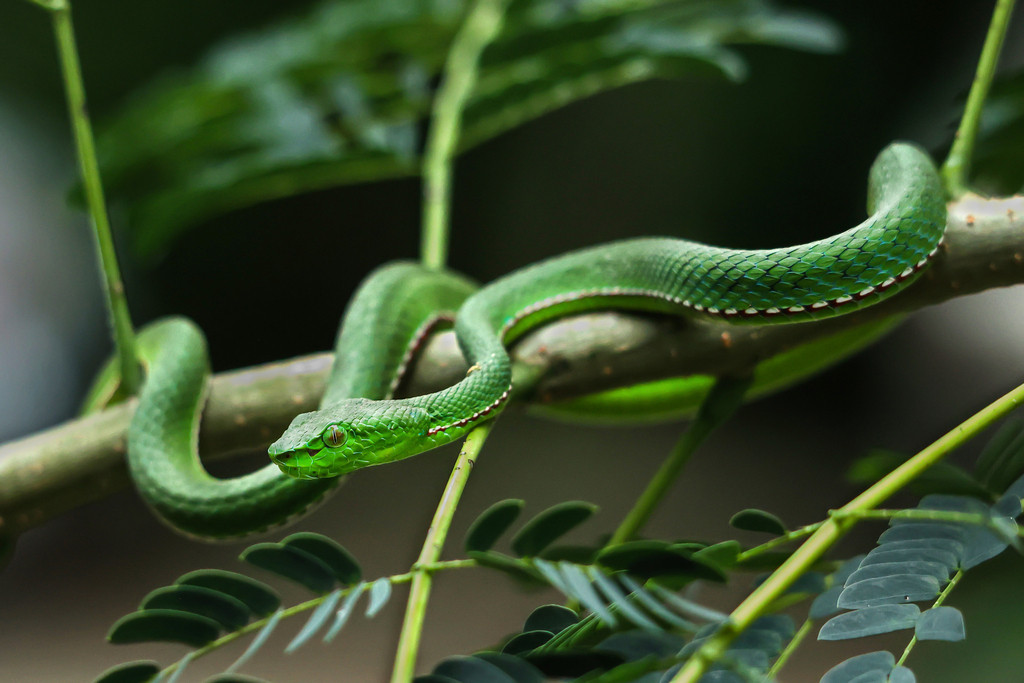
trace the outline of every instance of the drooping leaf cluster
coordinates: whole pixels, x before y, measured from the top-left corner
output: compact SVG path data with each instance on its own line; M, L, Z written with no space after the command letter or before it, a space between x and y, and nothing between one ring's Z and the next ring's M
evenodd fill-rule
M140 93L105 129L98 140L104 181L112 197L126 204L135 245L145 255L161 251L182 229L227 210L322 187L417 174L423 143L423 131L449 45L466 9L463 0L329 0L302 18L221 44L192 72L169 76ZM464 112L460 149L465 149L580 98L638 81L709 73L739 80L745 73L745 64L730 44L763 43L824 52L837 50L842 40L834 24L816 16L777 8L765 0L611 0L513 0L500 38L483 54L480 79Z

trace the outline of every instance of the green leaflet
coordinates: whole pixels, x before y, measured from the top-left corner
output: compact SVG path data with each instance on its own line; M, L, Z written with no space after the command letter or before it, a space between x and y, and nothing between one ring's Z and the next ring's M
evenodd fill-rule
M192 571L178 578L176 584L198 586L218 591L233 597L245 604L255 615L262 617L274 612L281 605L281 599L275 590L263 583L244 575L228 571L212 569Z
M106 671L93 681L93 683L145 683L153 679L161 669L155 661L143 661L139 660L118 665Z
M480 514L467 531L464 546L467 552L477 551L481 552L490 550L496 541L503 535L519 516L524 504L524 500L514 499L508 499L496 503Z

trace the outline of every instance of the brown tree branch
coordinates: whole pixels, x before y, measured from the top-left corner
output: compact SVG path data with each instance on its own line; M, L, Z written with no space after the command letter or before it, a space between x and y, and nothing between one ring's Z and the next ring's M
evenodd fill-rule
M871 321L937 304L955 297L1024 282L1024 197L989 201L970 194L951 206L943 249L921 279L906 290L877 305L830 320L771 326L734 326L724 322L609 312L588 314L560 320L530 334L513 349L519 402L558 402L612 388L688 374L726 375L745 372L761 361L793 347ZM99 499L129 485L124 463L125 433L135 403L130 402L0 446L0 536L15 535L71 508ZM264 448L283 431L295 414L316 408L331 361L331 354L321 354L216 375L203 418L199 442L204 459ZM414 367L406 394L435 391L461 379L467 369L451 332L435 335Z

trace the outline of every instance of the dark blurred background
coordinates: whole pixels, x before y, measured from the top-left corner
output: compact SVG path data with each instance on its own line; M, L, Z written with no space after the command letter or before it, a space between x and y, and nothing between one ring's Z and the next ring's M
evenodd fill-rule
M992 3L791 1L786 6L818 10L846 30L849 47L837 57L766 48L743 48L752 73L740 86L716 79L644 83L582 101L488 142L461 158L457 169L451 266L485 281L543 257L612 238L670 234L730 246L782 246L833 234L863 219L867 170L878 151L892 139L911 139L943 155L980 49ZM922 311L874 348L801 385L747 407L703 448L647 530L652 536L726 539L731 513L748 506L773 510L794 526L815 521L857 493L842 477L847 464L873 446L913 452L1024 379L1022 295L1009 289ZM0 3L0 440L18 437L68 418L109 347L85 218L64 204L74 165L48 17L26 1ZM123 248L131 306L138 324L172 312L194 318L208 334L215 370L225 370L330 348L341 309L359 280L376 264L417 254L419 186L412 179L322 191L237 212L190 230L159 263L141 263ZM23 537L9 566L0 575L0 681L86 681L121 660L155 657L165 663L185 652L180 647L107 646L107 627L151 590L189 570L208 566L238 570L241 545L207 546L184 540L157 523L132 491L75 511ZM505 497L525 498L528 514L565 499L589 500L603 511L575 534L585 541L615 527L680 432L681 424L632 429L584 429L510 414L503 419L476 469L449 539L453 555L469 522L490 503ZM152 76L190 65L221 37L303 11L311 3L261 0L159 3L81 1L75 3L78 37L92 113L100 121ZM329 534L360 558L369 577L406 571L414 557L456 452L450 448L394 466L362 471L300 528ZM1024 676L1021 559L1008 556L972 571L951 601L967 615L967 643L920 645L908 663L923 681L1020 681ZM491 571L441 574L430 608L421 655L423 671L445 655L473 652L518 628L533 606L559 599L554 593L525 594ZM278 683L387 680L405 597L402 591L374 622L354 620L333 646L308 645L295 656L267 646L247 670ZM857 652L905 646L906 633L849 644L807 644L782 675L785 682L814 682L831 665ZM1024 17L1018 17L1007 43L1004 69L1024 64ZM233 648L190 666L189 680L217 671L239 653ZM844 542L840 555L869 547L879 528L864 528ZM746 586L698 595L726 609ZM290 622L274 638L281 647L300 624ZM972 463L978 443L957 454L958 462Z

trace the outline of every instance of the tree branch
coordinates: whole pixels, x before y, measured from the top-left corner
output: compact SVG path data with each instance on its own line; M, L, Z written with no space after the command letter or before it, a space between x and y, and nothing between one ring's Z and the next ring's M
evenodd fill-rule
M875 306L829 320L770 326L742 326L670 316L642 316L616 312L593 313L560 320L528 335L514 349L517 402L555 403L618 387L683 375L733 375L748 371L758 362L801 344L869 322L988 289L1024 283L1024 197L989 200L969 194L951 206L943 249L921 279L904 291ZM124 461L125 431L135 404L130 402L0 446L0 537L17 534L69 509L102 498L129 485ZM294 414L316 408L332 358L328 353L215 375L200 431L200 448L205 459L264 448L284 431ZM409 395L438 390L463 378L466 368L451 331L431 338L402 393Z

